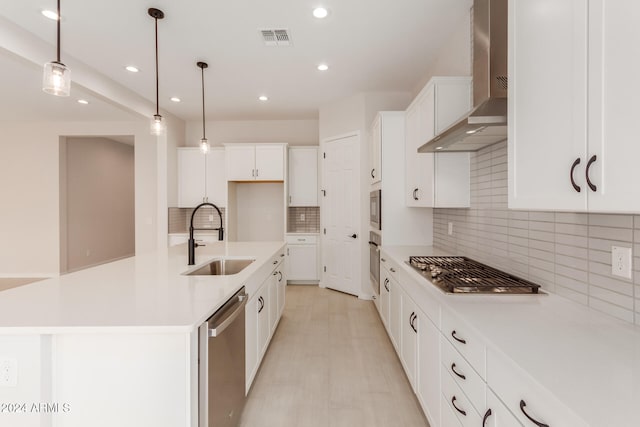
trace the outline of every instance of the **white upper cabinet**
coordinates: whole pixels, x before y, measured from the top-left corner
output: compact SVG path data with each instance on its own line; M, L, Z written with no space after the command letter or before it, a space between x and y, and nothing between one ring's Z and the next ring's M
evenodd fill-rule
M376 116L372 125L370 133L370 169L369 173L370 179L370 183L374 184L381 181L382 177L382 124L381 116Z
M318 147L289 147L288 176L289 200L289 206L318 206Z
M225 152L223 148L212 148L207 154L203 154L199 148L182 147L177 149L178 169L178 207L194 207L205 201L215 204L220 207L226 206L227 192L227 186L225 174Z
M225 146L226 151L227 181L284 181L285 150L286 144L260 144L256 145L242 144L230 144Z
M438 158L446 153L418 153L416 149L452 124L471 109L471 77L433 77L407 109L405 129L405 202L407 206L420 207L469 207L470 182L469 178L470 158L469 153L447 153L441 163L441 167L437 166Z
M640 149L629 137L635 134L635 95L640 95L640 83L637 78L640 67L640 59L628 53L635 51L640 34L635 17L640 13L639 2L618 2L607 0L540 0L525 2L509 1L509 207L519 209L560 210L602 212L640 212L640 188L632 183L640 181L640 170L636 162Z

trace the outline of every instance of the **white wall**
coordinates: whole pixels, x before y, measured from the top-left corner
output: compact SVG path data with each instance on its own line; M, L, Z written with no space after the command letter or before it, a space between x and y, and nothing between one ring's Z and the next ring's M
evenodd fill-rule
M57 275L60 270L59 141L60 136L92 136L133 135L135 139L135 173L136 253L142 253L157 249L159 229L166 235L167 223L159 224L162 219L158 212L166 214L167 205L158 207L159 194L166 194L166 187L158 185L158 169L167 171L165 165L157 166L158 138L149 135L149 124L146 119L132 122L0 122L0 192L3 206L0 210L0 277L49 277Z
M206 135L211 145L221 145L225 143L251 143L274 142L287 143L291 145L318 145L319 141L318 130L318 120L253 120L251 121L207 121L206 126ZM185 146L198 146L199 141L202 137L202 121L193 121L186 124L186 133Z

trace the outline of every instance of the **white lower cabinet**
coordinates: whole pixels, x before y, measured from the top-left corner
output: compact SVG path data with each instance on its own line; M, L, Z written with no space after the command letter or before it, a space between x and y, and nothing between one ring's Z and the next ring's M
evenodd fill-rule
M482 425L482 420L479 414L473 406L469 399L444 367L441 375L442 379L442 392L444 401L450 406L459 422L460 425L466 427L474 427Z
M416 393L431 427L448 426L446 423L440 423L441 378L440 357L440 333L437 327L423 311L418 309L418 316L420 320L418 329L417 362Z
M490 389L487 389L487 408L483 415L483 422L482 427L522 427L522 424L517 419L506 407Z
M415 390L416 356L418 333L418 322L417 307L410 297L406 293L402 293L402 304L401 332L402 336L401 343L401 358L406 374L413 389ZM398 290L403 290L399 286Z
M246 393L248 393L255 376L281 316L284 306L286 277L282 272L285 266L284 261L284 251L272 259L273 269L260 285L255 285L256 290L247 288L250 298L245 308L245 365Z
M287 280L294 281L315 281L319 280L319 255L317 235L288 234L286 237L287 245Z
M389 299L389 330L392 343L399 354L401 351L401 342L402 334L401 336L402 296L402 290L394 279L390 279L388 283L390 296Z
M378 307L382 321L385 327L389 332L389 321L390 299L390 284L389 286L390 279L383 273L383 269L380 274L380 295Z

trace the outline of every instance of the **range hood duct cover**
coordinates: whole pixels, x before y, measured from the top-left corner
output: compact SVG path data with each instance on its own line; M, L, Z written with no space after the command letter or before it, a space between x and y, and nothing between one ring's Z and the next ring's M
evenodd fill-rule
M475 0L473 10L473 86L474 108L466 115L419 148L417 152L445 152L476 151L486 146L505 140L507 136L507 95L508 89L507 66L507 0Z

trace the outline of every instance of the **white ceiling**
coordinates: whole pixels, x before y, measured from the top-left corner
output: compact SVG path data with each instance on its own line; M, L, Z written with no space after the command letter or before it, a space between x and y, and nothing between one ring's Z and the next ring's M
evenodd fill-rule
M225 120L242 119L298 119L317 118L319 106L361 91L414 91L425 75L443 43L451 37L451 32L468 15L471 0L186 0L132 1L128 0L62 0L62 63L67 55L148 100L155 103L154 57L154 21L146 12L150 6L165 11L165 19L159 22L160 76L160 107L185 120L199 120L201 116L200 70L194 65L199 59L210 63L205 75L207 119ZM40 92L41 68L2 51L0 61L3 72L1 115L17 121L21 115L51 119L74 118L81 121L85 115L122 119L130 114L117 111L101 99L90 99L93 92L74 85L71 98L61 102ZM0 0L0 16L51 44L51 60L55 59L55 22L44 18L40 12L44 9L55 9L55 0ZM294 44L290 47L265 47L257 31L263 28L287 28ZM327 19L319 20L311 16L312 9L321 4L331 11ZM92 104L83 107L75 102L78 97L88 98ZM140 73L132 74L123 69L131 64L140 68ZM329 64L330 70L322 73L315 68L321 62ZM269 102L261 103L256 98L264 93L270 97ZM181 104L168 101L171 96L181 97Z

